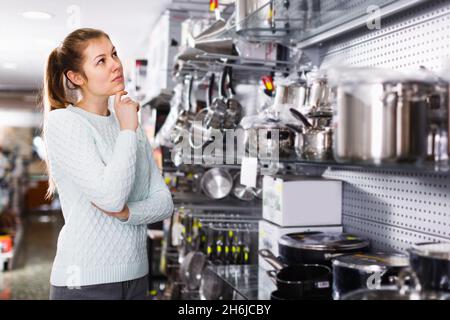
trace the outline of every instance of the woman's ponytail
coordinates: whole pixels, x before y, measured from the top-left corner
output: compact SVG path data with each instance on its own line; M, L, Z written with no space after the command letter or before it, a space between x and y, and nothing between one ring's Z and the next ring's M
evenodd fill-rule
M48 58L45 72L44 83L44 105L47 112L49 112L52 110L66 107L69 103L66 97L64 66L61 64L59 56L59 49L55 48L50 54Z

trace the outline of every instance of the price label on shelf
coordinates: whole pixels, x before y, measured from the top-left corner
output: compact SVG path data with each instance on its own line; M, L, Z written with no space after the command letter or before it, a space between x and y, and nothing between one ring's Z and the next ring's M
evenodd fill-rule
M240 183L243 185L250 187L256 187L257 173L257 158L253 158L245 157L242 160L240 178Z

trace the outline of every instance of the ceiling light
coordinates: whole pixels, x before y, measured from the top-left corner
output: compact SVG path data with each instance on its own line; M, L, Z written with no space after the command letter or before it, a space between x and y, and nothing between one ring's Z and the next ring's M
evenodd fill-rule
M17 64L12 62L5 62L7 63L3 63L2 66L5 69L15 69L17 68Z
M49 13L41 11L26 11L22 13L22 17L29 19L40 20L51 19L52 17L53 16Z

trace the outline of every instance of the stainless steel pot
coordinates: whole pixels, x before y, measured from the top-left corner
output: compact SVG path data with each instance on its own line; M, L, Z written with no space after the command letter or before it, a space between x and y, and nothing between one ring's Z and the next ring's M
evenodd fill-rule
M402 254L391 254L378 252L378 253L357 254L338 257L332 260L333 278L333 298L336 300L351 291L362 289L375 289L379 288L383 285L392 285L397 281L399 273L405 268L409 267L409 261L407 256Z
M408 250L410 258L410 263L413 270L416 273L422 288L429 290L436 290L450 292L450 243L423 243L421 244L417 244Z
M275 155L282 157L287 157L291 155L294 150L295 134L286 125L281 122L275 121L256 124L250 129L246 130L245 137L245 144L247 151L252 152L254 146L257 146L258 153L262 158L267 157L271 158Z
M342 296L342 300L450 300L450 294L445 292L428 290L422 290L415 273L408 269L405 269L400 272L396 286L383 286L377 289L361 289L347 293L346 295ZM406 280L409 280L411 284L406 285Z
M332 158L332 127L321 127L322 122L316 119L312 125L308 119L295 109L291 109L292 114L303 123L303 127L298 127L289 125L287 126L296 132L295 143L295 150L297 155L301 158L309 160L327 160ZM329 123L326 120L324 124Z
M427 153L427 98L432 89L431 85L418 82L372 82L360 83L342 84L337 87L337 99L336 103L337 113L334 119L334 156L338 162L364 162L377 164L404 161L420 161L425 160Z
M255 190L251 187L246 186L241 184L240 181L240 173L238 172L234 177L233 181L234 179L233 195L237 198L244 201L252 201L255 197Z
M201 187L204 193L209 197L213 199L220 199L224 198L229 195L232 189L233 185L233 179L229 172L225 169L216 167L205 172L201 179Z
M326 79L324 78L317 78L312 80L309 90L308 101L308 106L309 112L313 112L312 113L320 111L326 111L331 112L330 102L329 100L330 92L330 88Z
M283 105L287 104L295 108L301 109L305 104L307 97L308 87L307 89L306 83L296 82L298 83L285 84L281 84L277 85L275 94L275 98L274 105Z
M319 264L331 267L331 263L332 259L342 255L367 252L369 247L369 241L352 234L344 233L301 232L286 234L280 237L278 244L280 259L288 265L301 264Z
M424 291L412 290L400 291L397 287L393 286L383 286L382 288L373 290L367 289L362 289L350 292L342 297L342 300L450 300L450 294L442 292L436 291Z

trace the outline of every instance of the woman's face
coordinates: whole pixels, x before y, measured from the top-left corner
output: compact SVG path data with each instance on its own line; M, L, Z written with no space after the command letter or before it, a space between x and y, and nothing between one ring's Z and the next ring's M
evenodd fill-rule
M86 82L81 86L83 90L88 92L92 95L99 96L110 96L125 89L122 64L113 45L109 39L105 37L101 37L101 38L90 40L89 43L84 52L84 59L83 70L85 74Z

